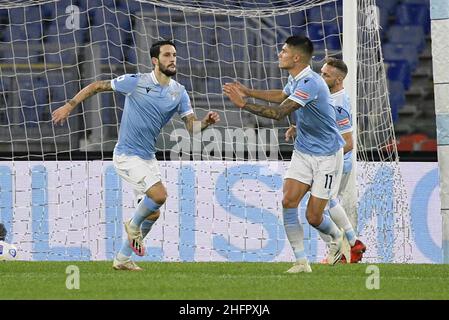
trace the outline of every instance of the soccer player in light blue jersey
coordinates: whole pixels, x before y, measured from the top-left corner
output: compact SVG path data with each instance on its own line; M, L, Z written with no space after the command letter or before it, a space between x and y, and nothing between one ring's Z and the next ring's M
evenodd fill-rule
M189 132L193 134L196 129L204 130L210 125L219 121L219 115L215 112L209 112L199 125L193 125L197 120L192 109L186 88L171 78L176 74L176 48L173 42L165 40L153 44L150 50L151 61L154 66L154 71L146 74L126 74L112 80L102 81L97 81L84 88L63 106L53 112L52 119L55 124L61 123L67 119L71 111L80 103L89 97L99 92L114 91L126 95L118 141L114 149L113 163L117 172L123 179L131 184L137 197L143 197L137 206L134 216L129 221L125 222L125 227L128 237L124 240L121 248L113 262L113 268L117 270L129 270L136 271L141 270L130 258L133 252L140 256L145 254L143 240L150 230L160 214L159 208L166 202L167 192L162 180L155 155L156 151L156 140L164 125L177 113L181 116Z
M335 111L328 87L321 76L313 71L309 65L313 54L313 45L309 38L302 36L292 36L287 39L278 56L280 68L288 71L290 76L287 84L283 90L252 90L239 83L229 83L224 85L223 92L237 107L263 117L280 120L291 114L295 119L297 126L297 135L291 162L284 179L283 194L283 218L286 234L294 252L296 263L286 272L291 273L308 272L312 271L305 253L303 240L304 234L298 215L298 206L305 194L310 190L311 194L307 205L306 216L309 224L332 238L328 258L331 265L337 263L341 257L344 244L344 234L329 217L322 214L328 202L338 191L343 163L343 149L344 141L337 127ZM276 106L268 106L251 103L245 100L246 96L280 104Z
M350 100L345 91L343 82L348 72L346 64L340 59L328 58L323 66L321 70L321 74L329 88L331 95L334 100L334 105L336 112L336 120L341 134L346 143L344 147L344 158L343 173L338 194L338 197L341 197L346 188L350 175L352 167L353 132ZM342 262L358 263L362 258L363 254L366 250L366 246L359 240L350 222L344 209L339 202L337 197L329 201L329 207L326 211L339 228L343 229L350 245L350 252L346 253L349 257L342 256ZM286 131L286 141L295 136L296 128L293 126ZM331 238L321 233L320 234L324 241L329 245ZM322 261L327 263L327 259Z

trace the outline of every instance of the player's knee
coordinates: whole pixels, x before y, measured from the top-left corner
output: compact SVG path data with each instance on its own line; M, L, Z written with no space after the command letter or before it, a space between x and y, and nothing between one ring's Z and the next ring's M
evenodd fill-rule
M154 202L160 205L162 205L166 202L167 196L167 192L164 186L163 185L159 185L159 186L151 188L147 193L147 197L151 198Z
M153 201L160 205L162 205L166 202L167 196L167 192L164 190L163 192L159 192L159 193L153 195L152 198Z
M319 215L313 212L307 211L306 214L306 218L309 224L315 227L319 226L321 223L322 218L321 215Z
M282 204L283 208L294 208L298 207L299 203L300 202L296 199L293 199L289 197L285 197L285 195L282 201Z

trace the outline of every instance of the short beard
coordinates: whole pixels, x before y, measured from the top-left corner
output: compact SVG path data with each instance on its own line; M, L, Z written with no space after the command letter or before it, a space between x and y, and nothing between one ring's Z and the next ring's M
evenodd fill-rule
M167 76L168 77L170 77L176 75L176 68L175 71L170 71L169 69L165 68L160 64L159 63L159 68L160 72Z

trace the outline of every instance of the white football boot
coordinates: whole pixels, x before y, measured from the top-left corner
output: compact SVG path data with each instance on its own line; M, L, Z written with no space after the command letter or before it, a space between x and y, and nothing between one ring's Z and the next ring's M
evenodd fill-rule
M308 273L312 272L312 270L307 260L302 260L295 262L295 263L290 269L285 272L287 273Z
M142 271L143 269L136 265L133 261L129 259L124 261L121 261L116 258L115 258L113 262L113 269L118 270L137 271Z
M331 241L329 247L329 251L327 256L327 260L328 264L333 265L334 265L340 260L342 256L343 251L342 253L344 238L344 232L340 231L340 236L335 241Z

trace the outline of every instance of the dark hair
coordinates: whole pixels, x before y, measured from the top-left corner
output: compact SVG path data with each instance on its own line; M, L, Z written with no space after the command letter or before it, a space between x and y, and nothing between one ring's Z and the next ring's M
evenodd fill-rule
M150 57L153 58L159 58L160 51L160 47L164 45L170 45L174 47L176 50L176 47L174 43L170 40L161 40L163 41L159 41L153 44L152 45L150 49Z
M287 45L292 46L297 48L311 58L314 50L312 41L307 37L305 36L300 36L296 35L298 36L290 36L285 42Z
M331 57L328 57L325 62L326 64L335 68L344 74L344 76L346 76L348 72L348 70L347 66L343 60Z

